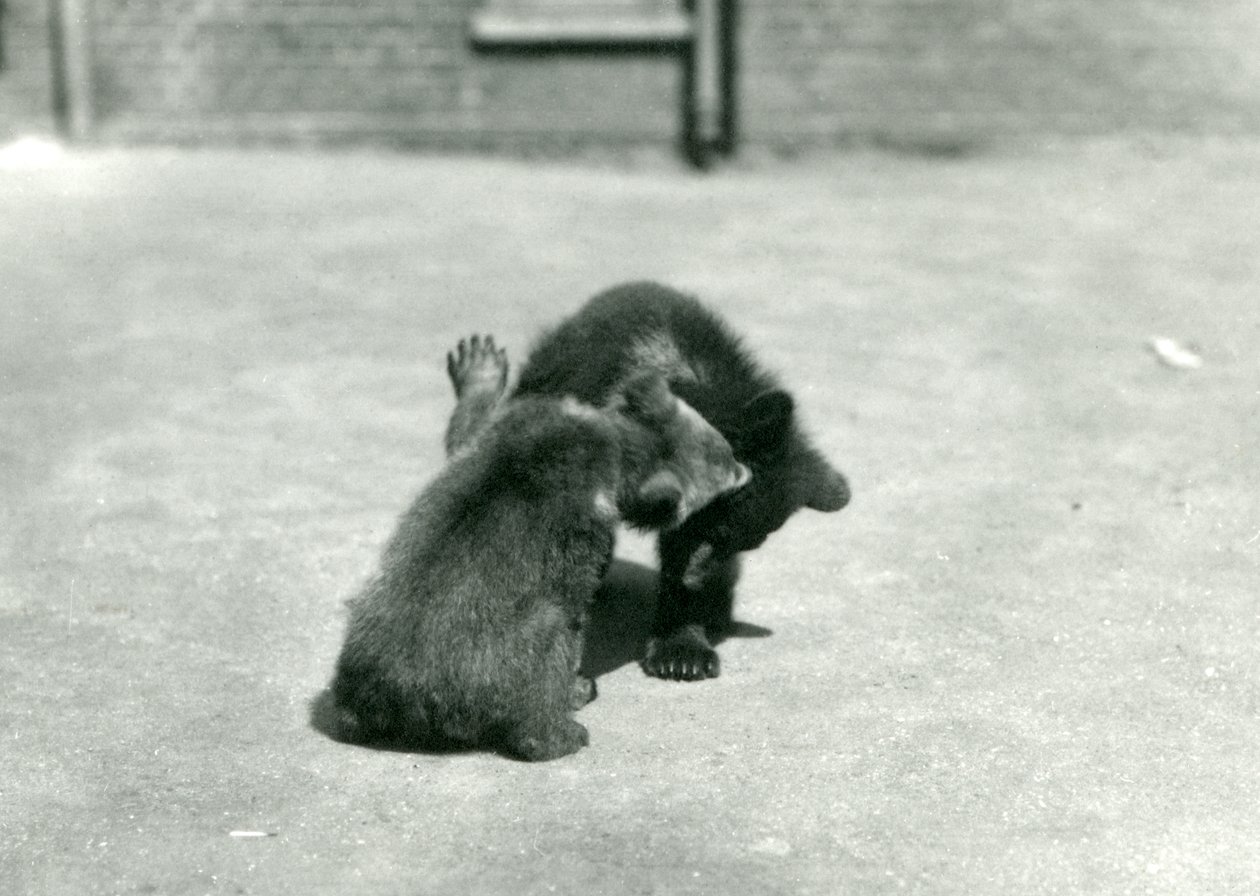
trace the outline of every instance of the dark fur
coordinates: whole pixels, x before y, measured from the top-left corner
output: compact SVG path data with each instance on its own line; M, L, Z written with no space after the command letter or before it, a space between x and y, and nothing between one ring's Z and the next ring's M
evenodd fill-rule
M384 552L380 571L352 604L347 635L330 688L334 735L353 742L414 744L421 747L486 746L531 761L571 754L587 742L587 731L570 714L593 695L593 683L576 675L586 608L611 559L617 503L638 512L646 522L659 525L680 516L691 490L727 491L747 478L720 435L697 415L687 416L659 377L636 377L608 397L600 410L550 396L526 396L502 408L466 445L457 441L449 464L406 512ZM704 482L690 482L698 468Z
M655 283L633 283L615 287L597 296L537 343L521 372L514 397L570 394L590 403L601 403L626 377L653 370L667 377L670 389L713 424L753 473L751 485L714 501L678 527L660 534L660 596L644 666L648 673L663 678L692 679L717 676L720 664L709 639L730 625L738 553L758 547L801 506L832 512L847 505L850 495L847 480L813 449L797 423L792 397L750 357L728 325L693 298Z

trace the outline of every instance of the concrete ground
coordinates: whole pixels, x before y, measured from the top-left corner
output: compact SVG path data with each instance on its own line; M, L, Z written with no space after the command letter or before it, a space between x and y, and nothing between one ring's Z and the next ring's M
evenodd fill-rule
M1251 894L1260 888L1260 143L1190 142L1074 145L955 160L864 155L738 166L701 178L661 162L522 163L349 153L94 151L0 169L0 881L19 894L514 894ZM836 516L804 512L747 559L737 614L747 625L722 647L723 677L695 685L650 680L634 665L651 599L651 543L630 538L595 624L590 665L600 672L600 699L580 713L593 743L574 757L536 766L478 753L436 756L345 747L311 729L307 705L327 680L342 635L343 609L408 499L441 463L440 436L451 404L442 357L460 335L489 330L519 359L534 334L602 286L645 276L702 293L794 389L815 441L853 481L855 503ZM1203 360L1197 370L1164 364L1146 344L1153 335L1177 339Z

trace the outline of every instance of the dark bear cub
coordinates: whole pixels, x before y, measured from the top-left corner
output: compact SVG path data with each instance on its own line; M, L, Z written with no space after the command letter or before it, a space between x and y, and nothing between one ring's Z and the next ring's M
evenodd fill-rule
M593 682L577 675L586 608L611 560L618 507L629 508L645 525L665 525L681 519L714 496L742 486L749 478L723 438L697 414L684 410L658 374L632 376L612 391L598 409L569 398L535 396L493 409L488 404L476 431L448 433L449 463L403 516L382 557L380 570L352 603L347 634L330 688L334 719L331 733L342 740L434 748L489 747L526 760L545 760L572 753L588 742L587 731L571 714L593 696ZM462 392L494 392L481 386L501 380L506 364L488 341L452 360L452 377Z
M774 377L757 365L725 322L693 298L659 284L644 282L621 285L603 292L546 335L534 347L521 372L519 382L504 404L546 395L572 395L585 402L600 404L625 377L652 372L666 378L671 391L710 422L729 441L737 459L753 470L751 486L720 497L677 526L661 527L659 599L643 666L649 675L683 681L718 676L720 662L711 642L730 626L739 553L756 548L802 506L831 513L847 505L850 494L846 480L812 447L798 424L793 399ZM464 428L483 410L484 392L472 402L461 392L455 417Z

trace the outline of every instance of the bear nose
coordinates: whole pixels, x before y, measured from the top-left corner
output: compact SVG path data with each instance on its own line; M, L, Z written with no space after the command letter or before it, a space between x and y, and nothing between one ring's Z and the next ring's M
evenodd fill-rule
M736 480L733 488L740 488L747 484L752 479L752 474L748 467L738 462L736 464L737 469L736 476Z

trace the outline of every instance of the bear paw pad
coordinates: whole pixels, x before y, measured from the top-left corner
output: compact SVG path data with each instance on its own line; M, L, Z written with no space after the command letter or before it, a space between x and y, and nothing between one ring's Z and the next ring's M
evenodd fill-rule
M486 392L500 394L505 390L509 370L506 351L496 347L493 337L488 335L483 337L475 335L459 341L456 349L447 355L448 374L454 386L457 396L463 398L467 392Z

